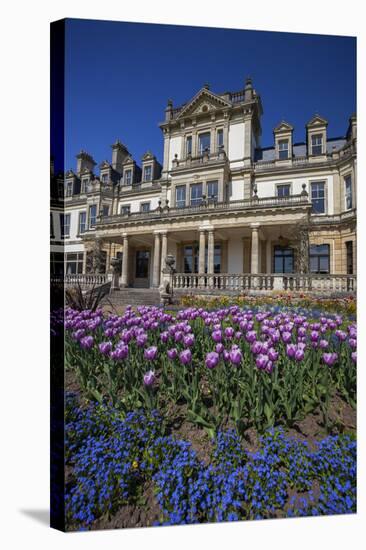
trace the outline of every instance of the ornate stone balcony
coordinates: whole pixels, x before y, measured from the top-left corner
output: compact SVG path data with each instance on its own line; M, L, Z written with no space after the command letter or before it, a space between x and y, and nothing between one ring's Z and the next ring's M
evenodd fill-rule
M221 202L210 201L212 202L202 201L201 204L170 208L167 203L164 207L160 205L157 209L146 212L133 212L104 217L97 223L97 227L102 225L106 225L119 223L124 224L136 221L160 220L163 218L181 217L189 215L199 215L207 213L215 213L243 211L270 208L286 208L301 207L310 208L311 206L307 193L304 194L294 195L287 197L268 197L260 198L255 195L251 199Z
M189 155L184 159L178 159L178 155L176 155L172 162L172 167L171 171L178 171L186 169L193 168L207 167L207 166L223 164L229 161L223 148L222 150L210 153L208 150L199 155L195 156Z

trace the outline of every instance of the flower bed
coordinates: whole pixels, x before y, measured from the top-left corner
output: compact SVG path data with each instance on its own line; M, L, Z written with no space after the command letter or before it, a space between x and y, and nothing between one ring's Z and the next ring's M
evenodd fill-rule
M104 405L93 405L83 410L69 401L66 430L67 464L73 467L73 473L69 481L66 502L68 524L72 529L91 528L96 519L110 517L125 503L139 503L146 481L153 481L161 518L154 524L180 524L320 514L350 513L356 511L356 443L351 436L329 436L319 443L314 450L310 450L307 443L285 436L282 430L269 430L261 439L260 449L256 452L249 452L242 447L241 440L234 431L219 432L213 443L211 459L208 465L200 461L188 442L177 440L171 436L161 435L161 420L155 411L146 416L143 412L130 413L124 419L119 411Z
M357 328L353 318L300 308L259 307L248 309L237 305L210 310L195 306L172 313L156 307L127 308L123 315L103 314L101 310L56 312L52 318L52 334L56 339L61 322L65 325L66 379L78 391L78 397L68 397L66 406L67 524L69 529L86 529L115 526L134 526L149 501L152 512L139 525L193 523L356 512L356 446L354 433L356 393ZM335 413L335 403L344 416Z
M85 395L101 403L106 396L113 405L126 412L140 408L167 410L171 404L180 403L186 406L189 420L210 430L211 435L225 422L232 422L240 432L253 425L260 431L280 423L290 426L318 408L322 411L324 423L327 427L330 398L335 394L340 395L349 405L355 406L356 382L357 332L355 323L338 316L321 316L315 320L300 313L242 310L237 305L211 312L200 308L189 308L179 311L175 317L156 307L139 307L136 312L130 308L120 317L113 315L104 318L101 312L66 310L66 367L75 371Z

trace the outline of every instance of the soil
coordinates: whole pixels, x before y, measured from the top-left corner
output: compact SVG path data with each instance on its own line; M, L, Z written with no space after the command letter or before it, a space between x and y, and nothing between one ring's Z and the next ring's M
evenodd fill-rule
M313 451L317 442L330 434L356 432L356 411L337 394L331 400L329 414L329 422L331 427L328 432L323 423L322 415L319 410L311 414L304 419L296 423L290 428L285 428L285 434L307 442ZM152 482L144 486L140 501L135 504L129 504L122 507L112 516L98 519L92 525L92 530L105 529L114 529L152 526L156 522L160 520L161 512L155 497ZM186 420L186 407L182 405L172 405L167 414L166 434L171 434L176 438L190 442L199 459L208 465L212 451L212 442L207 432L203 429L191 423ZM255 452L260 448L259 440L260 436L255 428L248 428L243 435L243 447L250 452ZM74 373L68 370L65 375L65 390L71 392L80 392L80 387ZM67 471L67 482L71 479L72 471L68 466ZM284 511L280 511L275 517L284 517ZM315 495L318 489L314 487L313 491ZM229 428L229 424L223 428Z

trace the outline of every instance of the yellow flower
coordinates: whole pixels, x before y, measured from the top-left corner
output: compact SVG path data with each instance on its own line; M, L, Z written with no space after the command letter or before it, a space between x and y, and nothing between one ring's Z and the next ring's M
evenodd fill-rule
M135 459L132 464L133 469L137 469L139 465L137 461Z

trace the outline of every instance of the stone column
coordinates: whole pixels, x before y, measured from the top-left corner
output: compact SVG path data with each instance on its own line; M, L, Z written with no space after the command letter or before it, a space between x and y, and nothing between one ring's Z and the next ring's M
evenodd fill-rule
M253 228L252 226L252 236L251 257L251 273L254 274L258 274L259 266L259 233L258 235L259 228L258 226L254 226Z
M200 230L199 235L199 266L198 268L199 274L204 274L205 272L205 232L204 230Z
M163 276L163 271L166 266L165 261L167 254L167 233L166 231L161 234L162 236L162 240L161 259L161 279Z
M128 235L124 234L123 237L123 245L122 264L121 283L121 287L126 288L128 285L128 266L129 244L129 239Z
M153 273L153 281L152 283L153 287L159 287L160 277L160 235L159 233L155 233L154 246L154 252Z
M214 272L214 232L213 230L209 230L208 235L208 273L213 274Z
M272 243L270 239L267 239L266 244L266 272L267 274L272 273L272 260L271 255Z

